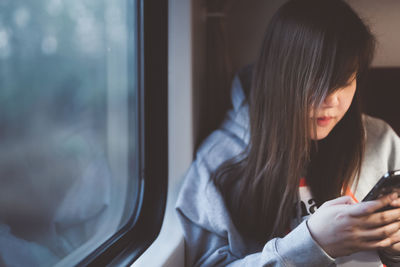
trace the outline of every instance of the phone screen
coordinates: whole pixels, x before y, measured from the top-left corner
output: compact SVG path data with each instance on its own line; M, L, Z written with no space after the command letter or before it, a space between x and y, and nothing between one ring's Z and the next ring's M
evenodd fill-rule
M374 200L386 195L396 192L400 195L400 170L395 170L397 171L390 171L385 174L377 183L374 187L366 196L363 200L364 201Z

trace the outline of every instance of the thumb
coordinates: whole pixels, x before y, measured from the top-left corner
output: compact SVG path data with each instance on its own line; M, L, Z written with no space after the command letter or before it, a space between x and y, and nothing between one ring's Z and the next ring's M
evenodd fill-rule
M342 196L328 201L324 203L324 205L329 206L344 204L354 204L354 202L350 196Z

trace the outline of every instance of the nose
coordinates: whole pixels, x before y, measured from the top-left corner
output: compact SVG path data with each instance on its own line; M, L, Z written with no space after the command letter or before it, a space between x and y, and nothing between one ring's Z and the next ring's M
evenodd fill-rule
M339 103L339 92L334 92L332 93L326 97L323 103L323 107L327 108L332 107L334 107L338 105Z

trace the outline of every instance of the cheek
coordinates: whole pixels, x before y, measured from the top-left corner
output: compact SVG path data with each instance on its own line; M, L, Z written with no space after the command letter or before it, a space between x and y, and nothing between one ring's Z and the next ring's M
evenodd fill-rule
M352 99L349 100L348 98L345 103L344 101L342 108L342 112L340 112L344 115L349 109L351 105L352 101Z
M355 94L355 90L353 90L348 92L347 93L347 94L343 96L341 103L342 103L342 111L343 115L347 112L350 107L353 100Z

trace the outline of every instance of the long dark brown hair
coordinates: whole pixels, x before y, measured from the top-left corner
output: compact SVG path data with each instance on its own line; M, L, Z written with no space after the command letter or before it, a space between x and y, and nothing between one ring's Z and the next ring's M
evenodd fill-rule
M243 153L225 162L212 174L212 180L221 192L235 225L245 238L262 243L274 237L284 236L287 231L293 215L294 204L297 200L300 177L304 176L318 205L343 194L343 189L357 182L363 158L365 137L359 101L359 85L373 57L375 39L368 28L354 11L342 0L291 0L284 4L273 17L266 31L261 51L253 71L252 85L249 98L250 142ZM313 141L310 137L314 127L311 123L310 113L323 102L327 96L345 85L354 73L356 73L357 89L349 110L327 137L320 141Z

